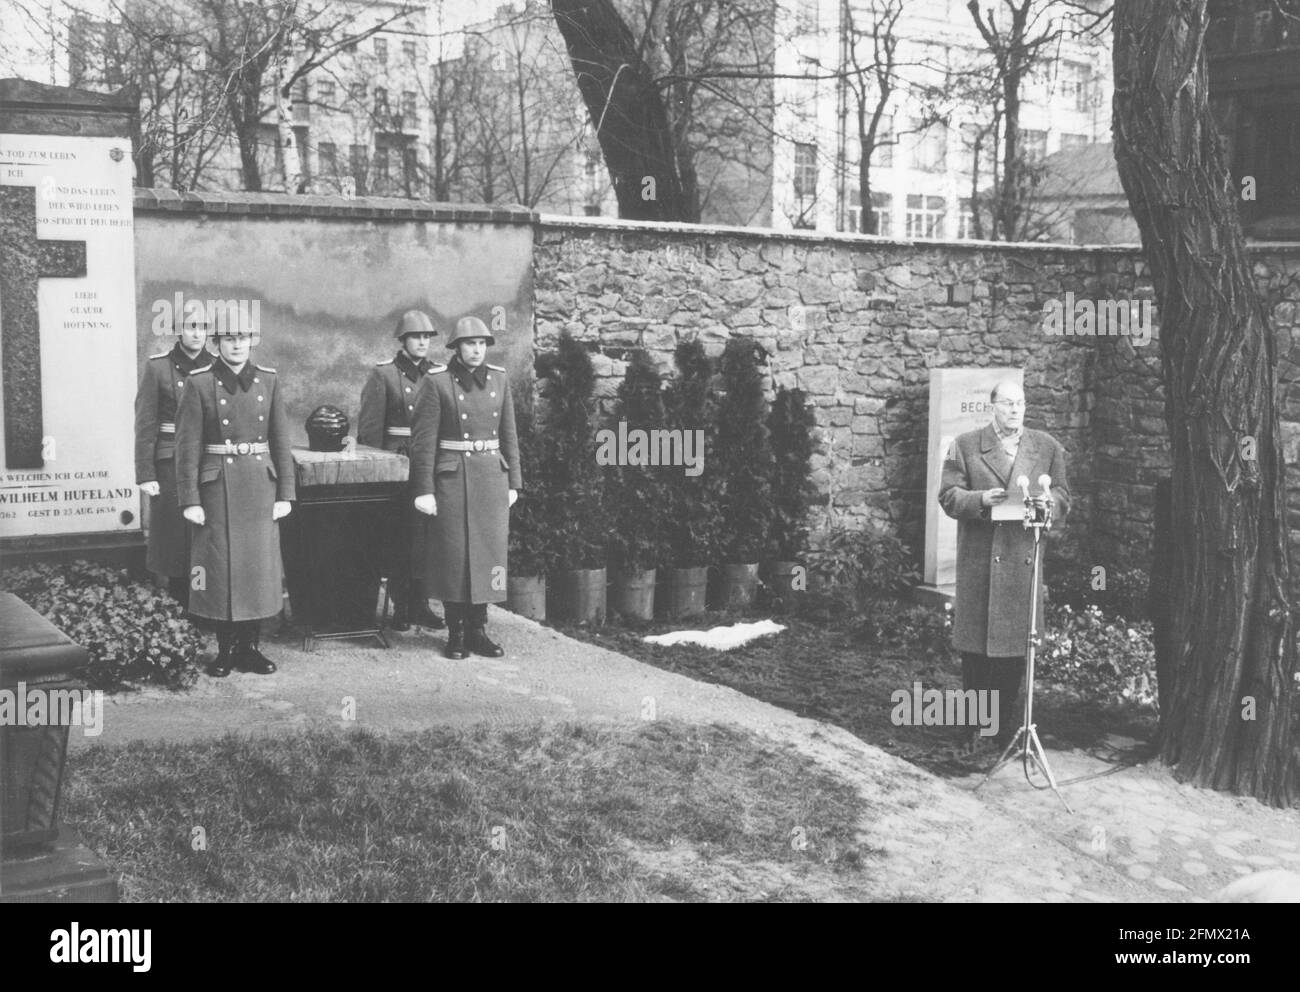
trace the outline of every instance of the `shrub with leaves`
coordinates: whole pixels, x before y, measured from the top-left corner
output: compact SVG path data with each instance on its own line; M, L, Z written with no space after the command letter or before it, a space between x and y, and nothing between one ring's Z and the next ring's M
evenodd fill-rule
M759 363L765 352L751 337L739 336L728 339L721 362L722 393L717 408L717 440L718 482L722 490L722 528L720 546L723 561L741 563L759 561L767 550L773 513L772 486L775 471L771 441L767 424L769 412Z
M557 555L552 528L548 519L550 500L542 467L551 457L547 435L536 430L534 411L531 404L521 404L516 409L516 430L524 488L511 511L508 547L509 575L519 577L545 576L554 566Z
M827 532L819 545L808 554L809 573L817 579L819 592L851 610L863 612L879 601L907 593L921 579L912 551L898 538L874 527L854 528L837 525Z
M671 429L704 432L704 471L700 475L688 476L683 472L670 474L669 478L666 534L668 538L670 565L681 568L711 565L717 562L721 521L714 437L715 407L711 391L712 365L699 340L680 342L675 351L676 375L670 382L664 396L666 414Z
M611 522L609 545L611 564L618 570L633 572L657 568L669 557L668 536L666 530L669 495L669 474L685 472L681 467L630 464L606 466L606 500ZM650 432L665 430L667 423L659 373L652 359L643 349L631 353L624 380L619 387L614 419L614 430L620 421L626 421L628 432L644 431L649 439L656 436Z
M131 580L127 572L83 561L57 565L41 564L6 570L0 578L1 583L90 653L88 666L76 674L92 688L119 689L132 682L145 682L173 688L187 687L197 678L197 662L204 643L201 633L185 618L178 602L152 586Z
M1131 702L1143 707L1155 707L1158 697L1151 623L1144 621L1132 622L1109 616L1098 606L1089 606L1079 610L1067 604L1048 607L1042 645L1036 653L1037 674L1042 680L1070 688L1103 702Z
M1051 600L1058 605L1070 604L1077 612L1092 606L1100 607L1107 615L1122 617L1134 621L1149 619L1148 597L1150 582L1149 569L1136 561L1133 555L1105 563L1083 548L1076 538L1068 534L1062 538L1054 536L1046 546L1044 576Z
M549 435L548 457L539 468L548 506L547 517L557 555L556 567L563 569L593 569L606 567L607 522L605 518L603 482L595 456L594 398L595 374L588 350L565 331L560 337L556 352L539 355L535 367L544 384L545 407L540 429Z
M779 560L788 561L797 560L807 551L809 534L807 522L810 505L817 495L810 474L811 458L814 448L815 415L802 390L779 387L768 420L773 457L772 506L772 524L768 552Z
M951 644L952 628L952 607L947 604L941 609L899 599L877 599L863 617L857 632L859 637L869 644L880 645L917 652L930 661L950 660L954 654Z

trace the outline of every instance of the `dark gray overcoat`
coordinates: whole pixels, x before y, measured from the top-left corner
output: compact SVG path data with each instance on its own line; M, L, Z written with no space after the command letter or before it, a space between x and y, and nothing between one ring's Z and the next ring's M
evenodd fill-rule
M181 506L202 505L206 518L204 526L191 525L191 576L189 610L196 616L229 621L259 620L278 614L282 607L282 567L278 521L272 520L273 503L295 499L296 483L289 436L275 370L247 363L240 383L218 357L209 368L194 372L186 385L178 416L176 454L178 499ZM268 443L269 453L219 454L205 452L206 444ZM193 581L194 568L201 568L199 583Z
M410 472L411 490L416 495L435 494L438 514L433 518L424 575L429 595L446 603L489 603L505 601L509 515L508 490L522 487L512 396L506 369L488 364L482 387L455 357L447 368L429 373L415 404ZM438 440L499 442L499 450L457 451L439 448Z
M981 490L1007 488L1009 500L1022 505L1023 497L1014 480L1028 475L1032 495L1040 491L1037 480L1044 473L1051 477L1055 521L1066 516L1070 503L1063 446L1047 433L1024 428L1014 464L1010 464L992 424L956 437L945 459L938 499L945 513L958 521L957 580L952 644L955 650L997 657L1023 657L1026 649L1034 536L1019 520L996 522L989 519L989 511L981 506ZM1038 630L1042 633L1042 609L1045 590L1040 577Z

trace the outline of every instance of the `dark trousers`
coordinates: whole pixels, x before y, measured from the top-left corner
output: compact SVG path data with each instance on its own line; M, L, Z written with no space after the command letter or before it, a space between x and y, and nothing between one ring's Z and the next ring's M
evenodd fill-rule
M1009 740L1023 723L1023 713L1018 701L1026 669L1026 659L1022 656L994 657L968 652L961 652L964 690L998 690L998 715L999 729L996 740L1001 743Z
M471 626L482 627L486 626L487 620L487 604L469 604L444 601L443 605L445 610L446 618L449 625L455 623L466 623Z
M244 644L258 646L260 639L261 621L254 620L250 621L213 621L219 646L237 646Z

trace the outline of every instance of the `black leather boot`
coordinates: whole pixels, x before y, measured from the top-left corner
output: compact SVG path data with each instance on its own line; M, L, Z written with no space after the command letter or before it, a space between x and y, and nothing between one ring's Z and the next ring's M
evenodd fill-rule
M406 604L394 602L393 616L389 624L390 629L400 632L410 631L411 627Z
M206 668L206 673L210 676L216 678L223 678L229 675L234 665L233 650L234 632L230 624L220 624L216 632L219 649L217 656Z
M486 604L476 604L469 607L469 618L467 626L466 645L471 652L480 656L496 658L504 656L503 648L491 641L487 636L485 630L487 609Z
M443 629L446 625L443 619L429 608L426 601L418 600L410 611L410 621L416 625L433 629Z
M249 622L243 631L236 653L236 665L240 671L254 674L267 675L274 673L277 669L276 665L259 651L260 631L258 622Z
M448 638L444 656L450 659L460 660L469 657L464 643L465 623L465 608L463 604L449 602L444 604L445 608Z

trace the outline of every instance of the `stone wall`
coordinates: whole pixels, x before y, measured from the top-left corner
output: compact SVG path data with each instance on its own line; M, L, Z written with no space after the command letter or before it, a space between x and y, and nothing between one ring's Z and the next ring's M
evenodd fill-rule
M673 347L682 338L696 334L715 355L731 333L750 333L771 352L772 383L802 387L813 397L821 439L813 476L823 501L816 522L878 523L892 529L919 549L923 542L929 368L951 366L1016 366L1025 368L1028 426L1049 431L1066 446L1076 509L1067 530L1085 542L1099 563L1145 560L1149 551L1154 483L1169 470L1156 313L1151 343L1136 347L1129 337L1051 336L1042 329L1044 302L1073 293L1077 299L1153 299L1145 264L1136 248L949 243L921 244L862 237L544 217L536 230L534 266L537 346L548 349L565 328L595 349L602 395L610 396L623 372L625 349L641 345L669 372ZM1300 315L1292 282L1300 271L1300 246L1252 246L1257 274L1283 342L1280 374L1289 461L1300 454L1300 391L1290 387L1300 376L1300 343L1293 345ZM1300 528L1300 470L1293 470L1293 525Z

